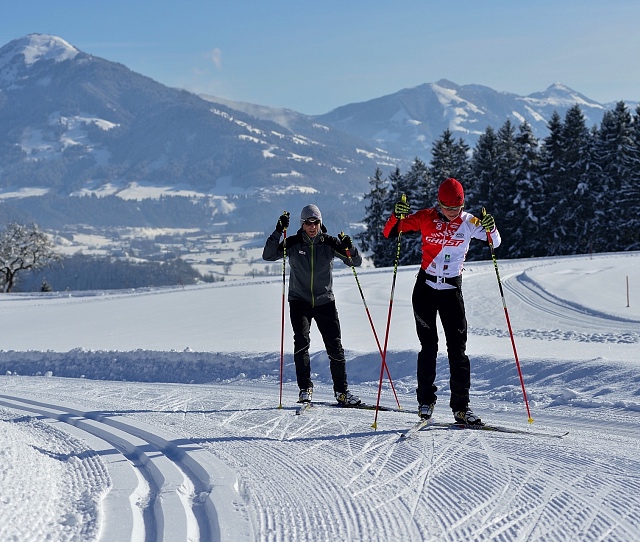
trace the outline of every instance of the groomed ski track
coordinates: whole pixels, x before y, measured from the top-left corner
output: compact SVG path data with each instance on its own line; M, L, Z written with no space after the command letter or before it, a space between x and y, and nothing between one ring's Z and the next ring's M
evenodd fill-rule
M23 413L67 424L66 430L89 442L106 463L114 484L103 504L105 519L100 540L116 540L114 533L127 533L125 540L295 540L358 539L381 540L393 532L402 540L492 540L501 532L509 539L565 540L568 532L580 534L572 540L633 540L639 525L636 510L640 505L640 479L625 474L640 469L637 457L624 455L631 442L639 442L636 428L616 420L572 420L571 434L563 439L474 431L429 431L413 439L398 439L398 432L416 422L413 413L380 412L378 431L371 429L372 411L317 407L295 417L293 405L278 409L273 387L257 384L203 386L102 383L100 388L56 378L48 380L48 390L32 389L42 397L37 400L2 393L0 404ZM126 499L130 504L130 518L110 517L110 499ZM520 414L492 412L502 425L527 426ZM602 443L592 438L595 423L604 442L626 442L620 449L603 454ZM53 398L73 394L84 408L55 406ZM561 415L556 419L542 415L537 427L561 427L568 419ZM234 398L249 393L254 400L252 407ZM24 394L36 379L26 379L21 386ZM479 411L493 408L479 399ZM315 391L329 398L330 389ZM295 389L286 393L295 399ZM146 502L140 513L135 509Z

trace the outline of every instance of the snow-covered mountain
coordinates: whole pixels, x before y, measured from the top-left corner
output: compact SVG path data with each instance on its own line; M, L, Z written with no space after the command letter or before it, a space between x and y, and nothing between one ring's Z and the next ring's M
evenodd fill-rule
M259 119L219 103L214 104L186 91L167 87L116 63L81 52L60 38L41 34L32 34L11 42L0 49L0 187L17 189L39 185L65 195L90 190L114 193L134 183L175 186L181 183L206 194L224 186L225 190L297 184L308 185L314 184L326 189L362 191L370 174L384 157L376 158L374 150L364 142L311 121L297 123L300 130L295 132L280 124Z
M585 116L588 126L599 123L605 110L613 109L613 104L600 104L559 83L553 84L543 92L534 93L524 97L511 93L497 91L485 86L477 85L460 86L450 81L442 80L435 83L425 84L365 102L346 105L315 118L318 122L334 127L366 140L392 154L408 159L418 156L428 159L428 153L433 143L448 128L455 138L462 138L472 147L489 125L497 129L509 118L516 126L525 121L531 125L537 137L545 137L548 133L547 124L555 110L564 118L564 113L575 104L579 104ZM636 104L626 102L630 107Z
M3 87L7 87L23 78L28 77L28 68L40 60L51 60L59 62L75 58L80 51L61 38L53 36L34 34L12 41L0 50L0 83Z

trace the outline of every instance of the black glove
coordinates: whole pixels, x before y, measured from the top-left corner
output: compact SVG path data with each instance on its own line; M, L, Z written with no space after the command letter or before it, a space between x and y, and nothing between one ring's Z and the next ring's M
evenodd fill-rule
M275 228L279 233L281 233L286 229L288 228L290 221L290 213L286 211L279 217L279 218Z
M405 216L409 214L411 210L410 206L407 200L404 198L395 204L394 210L394 214L397 218L401 218L401 216Z
M484 229L488 231L492 231L495 227L495 221L492 215L490 214L484 214L480 222Z
M323 234L321 241L322 242L323 242L332 248L336 251L340 249L340 244L339 240L335 237L331 236L332 235Z
M347 250L349 250L354 247L351 239L350 236L345 234L342 231L338 236L342 249Z
M323 235L322 238L324 243L328 245L337 252L344 253L345 247L340 238L330 235Z

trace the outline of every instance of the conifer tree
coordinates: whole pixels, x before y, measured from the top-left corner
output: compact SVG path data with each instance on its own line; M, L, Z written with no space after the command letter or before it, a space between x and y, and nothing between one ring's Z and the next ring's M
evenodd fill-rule
M603 215L602 196L602 174L599 165L595 159L598 134L598 129L595 125L588 129L587 147L586 154L588 158L587 168L578 183L577 188L577 196L580 209L579 218L580 222L577 226L577 241L575 253L590 253L597 249L599 236L599 230Z
M471 161L471 174L474 180L471 187L465 191L465 202L467 207L473 206L482 207L492 207L493 200L494 184L498 174L497 162L498 144L496 133L490 125L479 138L476 144Z
M467 144L461 138L456 142L450 130L446 129L441 137L434 142L431 152L432 156L430 163L430 172L436 187L447 178L452 177L460 181L464 187L467 187L470 179L470 170L468 154L470 149Z
M627 209L627 222L624 228L625 250L640 250L640 218L639 214L640 206L640 105L638 105L633 116L631 135L632 143L632 147L631 152L628 158L629 163L628 168L629 172L622 195L623 199L621 203L624 208Z
M595 146L595 158L600 171L600 181L601 195L606 199L601 206L599 217L598 237L594 242L595 250L602 251L621 250L625 243L623 230L626 230L627 213L620 207L619 202L626 190L626 179L633 177L632 167L634 154L631 123L631 114L623 101L617 103L614 111L606 111L603 117ZM613 208L617 209L615 213L609 212Z
M538 141L528 123L524 122L519 127L515 140L516 149L520 159L513 171L514 191L513 205L505 214L505 225L510 228L505 252L511 257L525 257L544 253L544 247L539 247L538 236L540 225L540 213L543 202L539 172L539 150ZM501 222L500 227L505 230Z
M491 210L495 217L500 217L502 220L507 217L507 213L511 210L514 202L516 186L514 174L520 160L519 150L516 144L515 128L508 118L497 132L497 151L496 155L497 175L494 183Z
M389 241L383 237L383 228L390 214L388 206L388 181L382 178L382 171L376 167L376 172L369 182L371 189L364 197L368 202L365 206L366 215L363 221L366 229L354 236L360 243L361 250L365 253L369 254L375 267L385 267L393 264L393 256L389 248Z
M549 135L544 139L540 154L540 170L542 190L545 202L542 217L542 241L545 245L545 251L547 255L554 255L561 254L560 249L565 233L566 225L563 220L562 215L563 210L559 202L563 192L562 185L567 181L564 177L563 146L563 139L562 135L563 124L560 116L555 110L548 124Z
M471 161L471 174L474 180L469 189L465 189L465 207L471 212L478 216L482 207L488 208L490 213L493 206L493 197L495 180L498 176L497 160L498 146L497 135L490 125L479 138L476 144ZM468 260L486 259L490 257L490 253L488 249L479 243L471 243L468 254Z
M565 236L559 244L558 253L565 254L586 253L589 249L589 237L590 225L594 223L594 209L593 190L597 190L596 179L590 177L589 173L591 169L591 135L585 123L585 118L579 105L574 105L566 112L561 134L562 138L561 144L563 149L563 176L565 180L557 192L559 206L562 210L561 218L565 226Z

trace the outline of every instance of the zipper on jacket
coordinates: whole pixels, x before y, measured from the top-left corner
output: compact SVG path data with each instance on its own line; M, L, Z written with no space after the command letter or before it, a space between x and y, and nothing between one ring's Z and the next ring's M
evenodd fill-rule
M315 244L311 238L310 240L311 255L310 266L310 275L311 301L312 307L315 307L314 284L314 271L315 253L314 255L315 249Z

